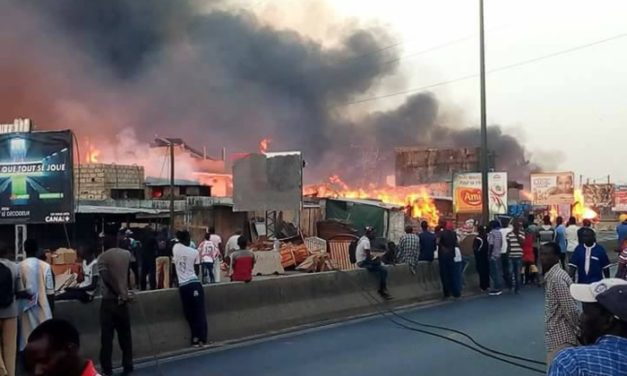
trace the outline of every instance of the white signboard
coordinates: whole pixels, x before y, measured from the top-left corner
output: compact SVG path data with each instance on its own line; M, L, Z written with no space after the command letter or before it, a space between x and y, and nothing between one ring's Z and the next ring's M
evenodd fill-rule
M574 199L574 172L561 172L559 173L540 173L531 175L531 187L533 204L538 206L553 205L569 205L573 203Z

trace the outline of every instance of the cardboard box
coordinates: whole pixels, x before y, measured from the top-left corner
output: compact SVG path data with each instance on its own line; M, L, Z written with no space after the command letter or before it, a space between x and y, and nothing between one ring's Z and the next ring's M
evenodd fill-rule
M55 253L52 260L55 265L71 264L75 263L77 258L76 250L65 248L59 248Z

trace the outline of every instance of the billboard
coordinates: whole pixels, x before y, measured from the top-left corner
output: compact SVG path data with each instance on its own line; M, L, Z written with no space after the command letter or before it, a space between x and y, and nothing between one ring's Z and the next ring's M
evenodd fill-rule
M73 163L72 135L70 131L19 133L0 134L0 224L37 223L66 223L74 221Z
M454 209L455 213L481 213L482 209L482 184L481 173L463 173L455 175L453 182L453 189ZM508 210L507 203L507 194L508 190L507 173L503 172L492 172L488 174L489 202L490 214L507 214Z
M573 203L574 199L574 173L570 172L563 172L559 173L543 173L531 174L531 188L533 204L538 206L553 205L569 205Z
M302 199L302 172L303 164L300 152L251 154L236 161L233 166L233 191L234 211L300 210Z
M582 191L586 205L591 206L598 209L605 208L611 208L614 204L614 198L615 184L583 184Z
M619 212L627 212L627 185L618 185L620 186L616 186L615 190L614 201L614 206L613 210Z

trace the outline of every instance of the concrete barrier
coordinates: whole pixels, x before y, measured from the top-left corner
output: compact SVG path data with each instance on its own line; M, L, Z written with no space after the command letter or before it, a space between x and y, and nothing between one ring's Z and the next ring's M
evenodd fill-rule
M231 341L281 331L308 324L334 321L355 315L376 312L376 308L359 286L364 288L377 298L377 278L363 269L346 272L330 272L298 275L255 281L248 284L236 283L226 283L206 286L205 290L210 342ZM189 348L191 342L188 326L184 319L177 288L136 294L136 302L130 304L134 355L135 359L176 352ZM405 305L438 298L441 294L437 261L432 263L419 263L417 275L412 275L406 265L389 266L389 290L395 299L385 304L390 307ZM97 361L100 347L99 311L100 301L87 304L76 302L58 302L55 317L68 319L76 325L81 333L82 349L85 355ZM477 281L471 264L466 273L466 291L476 291ZM115 358L120 359L116 348Z

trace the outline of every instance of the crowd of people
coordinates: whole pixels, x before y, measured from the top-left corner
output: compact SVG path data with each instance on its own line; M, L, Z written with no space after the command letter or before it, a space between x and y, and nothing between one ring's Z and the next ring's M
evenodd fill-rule
M86 303L91 302L96 294L100 295L101 352L99 360L103 375L112 375L113 336L117 335L122 357L123 374L133 373L133 365L131 319L128 305L133 299L132 284L141 289L178 287L183 311L190 330L191 347L203 347L208 341L203 283L213 283L219 281L221 263L225 263L230 281L251 282L255 260L254 253L248 249L249 240L239 232L230 237L223 251L221 238L211 228L197 248L188 231L180 231L171 237L164 231L147 237L143 244L132 238L132 231L109 228L101 236L101 245L79 247L78 254L82 260L81 282L72 287L67 287L55 292L54 272L34 239L27 239L24 243L26 258L17 264L13 260L14 251L7 246L0 243L0 376L14 376L22 358L27 368L36 366L43 355L61 346L70 363L47 365L41 367L58 367L62 370L72 370L72 373L59 373L59 375L78 374L96 375L93 363L82 361L78 355L78 335L70 323L52 319L56 300L78 300ZM88 373L76 373L79 369ZM64 335L56 335L62 330Z
M255 260L254 253L248 249L248 239L239 233L232 235L223 248L221 238L211 228L197 247L186 230L171 236L166 231L150 236L142 243L133 240L131 231L110 229L103 234L101 247L81 247L79 251L83 264L83 279L77 286L55 293L54 278L51 266L44 261L36 240L29 239L24 242L26 258L18 264L12 261L10 248L0 243L0 375L14 376L20 358L30 374L36 368L60 370L63 375L96 375L93 361L80 358L78 332L69 322L53 319L56 300L71 299L90 302L98 291L102 298L100 302L101 348L99 361L103 376L112 374L113 338L117 335L122 355L123 374L133 373L131 322L128 304L133 300L131 285L133 281L142 289L177 287L193 347L203 347L208 343L207 322L203 284L220 281L220 264L226 263L231 281L251 282ZM617 359L616 353L623 354L627 348L627 280L627 214L618 225L619 267L615 278L610 278L610 262L607 252L596 240L596 234L587 221L580 228L572 217L566 223L559 217L554 228L548 215L538 226L532 216L526 221L493 221L486 227L467 223L464 229L455 229L452 223L443 221L432 231L426 221L421 223L421 232L417 234L408 226L397 247L396 261L408 264L411 271L416 274L418 263L438 260L443 296L459 298L462 292L464 267L467 263L460 250L460 241L469 233L475 235L472 244L480 288L492 295L501 295L504 287L517 294L524 285L545 285L545 337L549 375L578 375L599 367L625 367L624 359ZM387 287L387 270L383 262L372 253L376 230L368 226L355 246L356 265L378 275L379 293L384 299L392 299ZM582 302L582 312L576 302Z
M627 215L622 215L617 230L618 269L614 278L610 278L610 262L607 251L598 241L590 220L584 220L579 227L575 218L571 218L566 222L558 216L554 227L549 216L545 216L540 225L535 223L535 217L530 215L525 223L518 220L492 221L488 227L478 225L473 246L480 289L494 296L503 294L503 285L517 295L523 285L545 286L545 338L549 376L602 375L627 375ZM459 296L462 274L461 263L457 266L453 250L458 248L460 231L454 232L451 223L441 223L433 234L423 222L422 231L417 237L408 226L398 245L399 261L407 263L412 271L418 262L433 260L434 252L438 257L444 297ZM423 244L429 244L424 250Z

